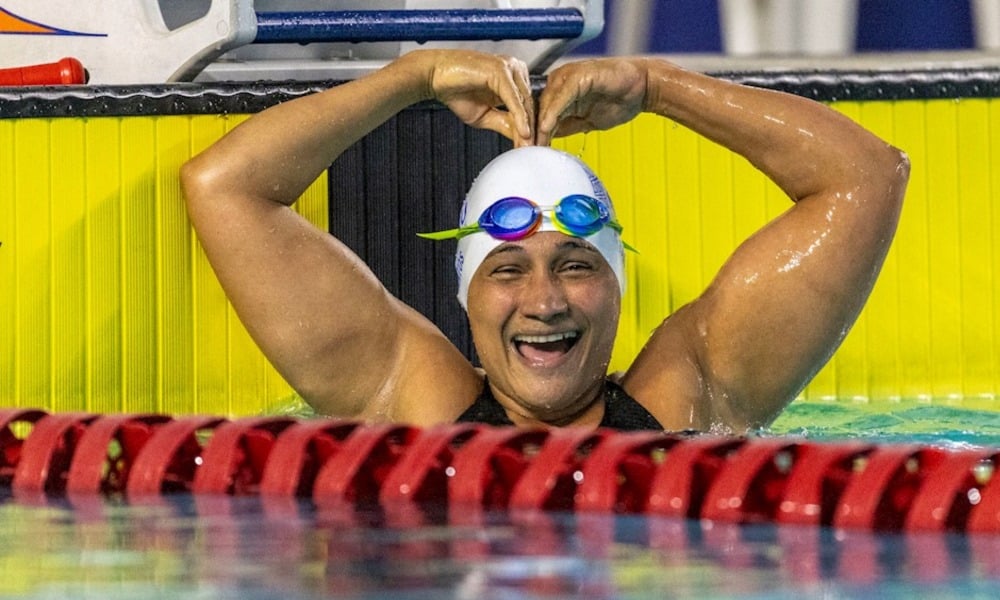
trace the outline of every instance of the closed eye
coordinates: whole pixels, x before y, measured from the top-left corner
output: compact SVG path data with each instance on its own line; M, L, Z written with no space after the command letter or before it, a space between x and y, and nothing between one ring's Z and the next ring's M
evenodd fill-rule
M516 278L524 274L524 269L517 265L503 265L495 268L490 272L491 277L497 278L503 280Z
M561 268L561 270L566 271L590 271L594 270L593 265L583 262L571 262L564 264Z

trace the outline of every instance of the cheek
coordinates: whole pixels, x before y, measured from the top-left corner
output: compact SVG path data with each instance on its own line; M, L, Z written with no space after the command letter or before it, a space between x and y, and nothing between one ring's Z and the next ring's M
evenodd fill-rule
M576 308L586 315L593 328L597 338L607 345L612 345L617 334L621 305L621 297L616 280L613 286L601 286L597 288L592 287L574 296L574 303Z
M604 316L603 321L605 324L604 331L604 335L612 345L617 334L620 315L620 298L617 294L617 289L616 294L606 303L599 309Z
M572 297L573 304L588 314L616 320L621 309L621 297L617 281L611 277L599 282L589 283L573 290Z
M510 299L499 293L489 284L478 283L474 280L470 284L468 300L468 318L471 331L476 341L485 341L493 333L498 331L510 314Z

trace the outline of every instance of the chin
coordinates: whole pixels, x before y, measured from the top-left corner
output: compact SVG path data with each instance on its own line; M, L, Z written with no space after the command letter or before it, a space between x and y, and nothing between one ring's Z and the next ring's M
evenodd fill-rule
M564 413L581 411L583 407L578 404L581 398L591 393L593 385L582 385L578 375L570 379L566 376L536 380L527 385L527 378L520 379L521 385L516 385L515 390L519 403L541 414L550 414L557 417L564 416Z

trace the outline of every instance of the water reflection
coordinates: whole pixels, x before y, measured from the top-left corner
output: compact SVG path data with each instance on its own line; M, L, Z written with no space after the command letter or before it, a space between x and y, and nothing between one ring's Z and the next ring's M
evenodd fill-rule
M283 498L178 495L114 502L95 496L75 498L7 498L0 506L0 597L259 598L366 597L557 597L591 598L744 596L789 597L934 593L943 597L977 595L1000 598L1000 540L995 536L937 534L903 535L809 527L746 526L622 515L527 512L486 513L473 508L419 509L412 506L362 509L351 506L324 506Z

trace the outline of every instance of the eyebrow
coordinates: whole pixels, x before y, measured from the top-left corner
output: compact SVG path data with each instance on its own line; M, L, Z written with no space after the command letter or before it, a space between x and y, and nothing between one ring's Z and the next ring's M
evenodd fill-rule
M601 254L592 245L576 238L571 238L559 243L557 247L559 251L579 249L587 251L596 254ZM523 246L514 242L505 242L489 253L487 257L498 255L509 252L518 252L522 253L526 252Z
M576 238L572 238L559 244L559 249L570 248L581 249L600 254L599 251L592 245Z
M505 242L490 252L487 256L488 257L510 252L526 252L522 246L509 242Z

